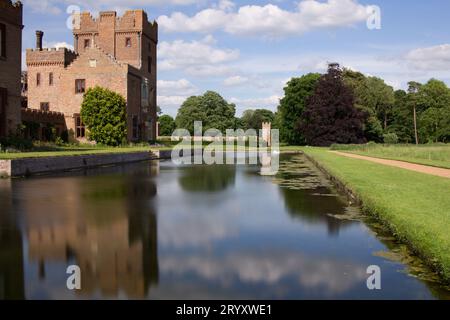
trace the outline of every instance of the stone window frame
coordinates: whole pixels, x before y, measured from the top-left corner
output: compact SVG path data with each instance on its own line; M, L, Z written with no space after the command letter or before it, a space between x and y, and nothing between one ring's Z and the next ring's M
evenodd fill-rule
M86 80L84 79L76 79L75 82L75 94L84 94L86 91Z
M130 37L126 37L125 40L125 47L130 48L132 47L132 38Z
M46 112L50 111L50 103L48 102L41 102L40 105L40 110L43 111L48 111Z
M79 114L74 114L74 118L75 132L75 137L78 138L85 138L86 136L86 128L83 122L82 123L81 115Z
M6 29L6 25L2 23L0 23L0 58L5 59L7 58L6 41L6 35L7 37Z
M53 86L54 84L54 76L53 72L50 72L49 75L49 86Z
M41 73L37 72L39 73L36 73L36 85L38 88L41 84Z
M91 40L89 39L84 39L84 44L83 42L84 48L85 49L90 48L91 46Z

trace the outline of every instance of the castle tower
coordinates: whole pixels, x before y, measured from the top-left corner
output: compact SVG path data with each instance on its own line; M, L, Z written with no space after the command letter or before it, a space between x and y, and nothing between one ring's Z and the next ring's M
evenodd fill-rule
M271 147L271 123L269 122L263 122L262 125L262 140L266 142L268 147Z
M141 114L139 114L140 131L151 131L145 139L155 140L157 136L156 130L157 82L157 58L158 26L156 22L149 22L146 12L142 10L128 10L121 16L117 16L117 12L111 11L100 12L98 17L94 18L89 12L80 13L79 24L73 29L75 51L80 54L92 48L98 48L111 57L119 63L126 64L133 68L133 73L141 78L130 80L128 95L136 99L141 106ZM136 101L128 102L136 106ZM130 122L136 121L129 118Z

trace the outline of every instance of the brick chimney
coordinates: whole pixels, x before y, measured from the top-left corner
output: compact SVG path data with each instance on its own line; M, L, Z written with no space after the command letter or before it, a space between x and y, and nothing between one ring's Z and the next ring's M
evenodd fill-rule
M43 40L44 32L42 31L36 31L36 49L40 50L41 52L43 48L42 43L43 45Z

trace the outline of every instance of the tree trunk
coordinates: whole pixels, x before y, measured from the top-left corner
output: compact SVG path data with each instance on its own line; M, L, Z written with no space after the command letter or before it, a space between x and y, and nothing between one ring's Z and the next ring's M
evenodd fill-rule
M386 132L387 128L387 124L388 118L387 120L387 115L385 112L384 117L384 129Z
M416 145L420 144L419 143L418 135L417 130L417 119L416 112L416 108L414 105L413 109L414 117L414 125L415 137Z

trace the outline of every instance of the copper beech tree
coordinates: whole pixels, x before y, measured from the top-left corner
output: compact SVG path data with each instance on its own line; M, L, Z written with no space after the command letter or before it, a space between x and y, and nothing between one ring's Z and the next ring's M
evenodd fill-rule
M343 80L342 71L338 64L330 64L327 73L320 78L318 82L313 95L309 98L301 119L297 122L297 128L304 137L307 145L318 146L329 146L334 143L343 144L357 144L366 142L364 135L364 124L367 117L367 113L355 107L355 98L352 89L345 84Z

